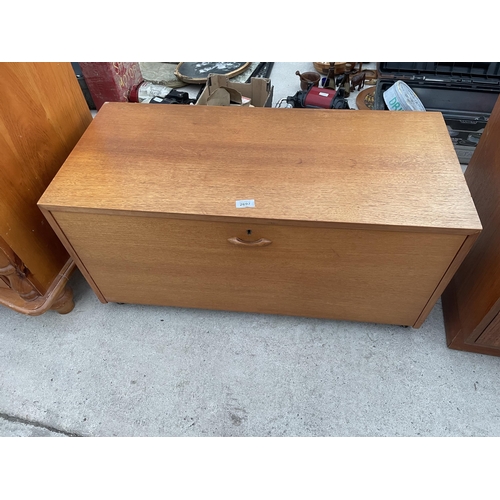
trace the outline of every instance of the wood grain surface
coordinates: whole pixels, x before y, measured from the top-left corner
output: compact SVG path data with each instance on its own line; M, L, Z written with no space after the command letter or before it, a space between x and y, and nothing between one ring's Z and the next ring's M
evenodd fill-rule
M479 345L483 345L488 346L494 348L500 349L500 313L495 316L493 321L487 326L476 342Z
M68 260L68 254L37 207L37 202L89 124L92 118L70 63L0 63L0 235L29 269L29 276L41 293L45 293L54 279Z
M255 224L220 223L144 217L134 217L62 212L54 212L54 216L86 269L98 285L107 301L269 313L413 325L463 242L463 236L398 232L344 230ZM245 241L270 240L270 246L238 246L228 242L232 237Z
M106 299L105 299L94 280L82 262L79 256L55 219L52 213L41 207L41 211L51 226L55 233L63 244L77 266L99 299L103 303L107 303Z
M151 106L128 103L109 103L104 105L41 199L40 204L48 209L119 211L126 213L152 213L201 218L227 217L262 221L276 220L314 225L318 223L363 225L372 228L400 227L471 234L480 231L481 226L443 119L440 113L258 108L235 108L192 106ZM237 209L234 202L243 199L255 199L255 209Z
M465 173L465 178L483 224L483 230L477 239L476 243L463 262L443 295L443 308L449 346L469 350L469 345L477 342L484 347L500 348L500 325L497 316L500 311L500 139L500 101L497 102ZM500 349L495 353L500 356Z
M477 238L480 233L476 233L466 237L455 257L446 270L431 296L430 297L428 302L422 311L421 315L413 326L416 328L420 327L449 283L474 244Z

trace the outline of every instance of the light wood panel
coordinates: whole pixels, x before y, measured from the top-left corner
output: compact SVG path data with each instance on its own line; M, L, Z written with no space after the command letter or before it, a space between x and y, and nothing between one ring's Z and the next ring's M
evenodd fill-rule
M464 238L458 235L448 235L326 229L274 225L221 223L142 217L134 217L58 212L53 216L104 296L108 301L259 312L413 325L417 319L442 276L462 245ZM250 242L264 239L272 242L266 246L248 247L235 245L228 241L231 237Z
M99 299L103 303L107 303L106 299L105 299L94 280L85 267L77 253L56 221L51 212L47 211L42 207L40 207L42 212L58 237L63 244L77 266Z
M42 294L48 290L54 279L65 265L69 255L37 207L38 200L89 124L92 118L70 63L0 63L0 235L22 260L28 271L29 277Z
M297 221L313 225L321 222L360 225L382 228L386 226L424 228L433 231L479 232L481 227L442 116L438 113L292 109L185 106L145 106L129 103L109 103L104 105L39 203L47 209L73 208L171 214L201 218L228 217L268 220ZM255 208L243 210L234 206L239 199L255 199Z
M418 329L421 326L439 298L459 268L464 259L474 245L479 233L468 235L465 239L457 254L444 274L416 322L413 326Z

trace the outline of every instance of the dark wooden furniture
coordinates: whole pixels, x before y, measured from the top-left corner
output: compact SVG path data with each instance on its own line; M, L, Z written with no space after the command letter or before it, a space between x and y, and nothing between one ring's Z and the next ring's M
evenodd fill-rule
M61 166L91 121L92 117L70 63L0 63L0 304L25 314L38 315L51 308L61 313L69 312L73 308L72 293L66 284L70 273L74 267L74 263L38 208L37 201Z
M101 301L125 302L270 313L420 326L482 229L443 119L439 113L221 107L213 106L155 106L109 102L104 105L38 203Z
M465 176L484 229L471 251L464 261L442 296L442 303L445 322L447 342L450 348L500 356L500 102L498 100L467 168Z

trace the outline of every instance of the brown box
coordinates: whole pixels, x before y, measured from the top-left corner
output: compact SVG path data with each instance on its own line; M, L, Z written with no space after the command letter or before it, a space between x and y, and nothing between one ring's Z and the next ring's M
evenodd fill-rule
M216 91L222 88L231 93L231 104L247 106L249 105L257 107L272 107L273 89L270 79L262 78L252 78L250 83L242 83L232 82L224 75L212 74L208 77L206 86L204 90L195 105L215 105L209 102L213 100L222 103L217 105L226 105L223 100L218 99L221 93ZM236 98L239 93L240 98L246 97L251 99L250 103L242 101L240 105Z
M206 105L217 106L243 106L247 107L251 106L251 100L249 97L243 96L240 92L235 89L228 87L223 86L216 89L208 96L207 100Z
M108 103L101 109L40 200L38 204L102 302L120 302L279 314L420 326L433 307L480 232L481 225L441 113L287 109L256 107L249 111L239 107Z

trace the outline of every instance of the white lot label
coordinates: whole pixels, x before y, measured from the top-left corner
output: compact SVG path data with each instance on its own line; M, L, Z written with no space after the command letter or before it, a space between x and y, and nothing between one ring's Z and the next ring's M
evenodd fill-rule
M252 198L251 200L236 200L236 208L254 208L255 206L255 202Z
M320 97L321 96L327 97L331 94L323 92L319 92Z

